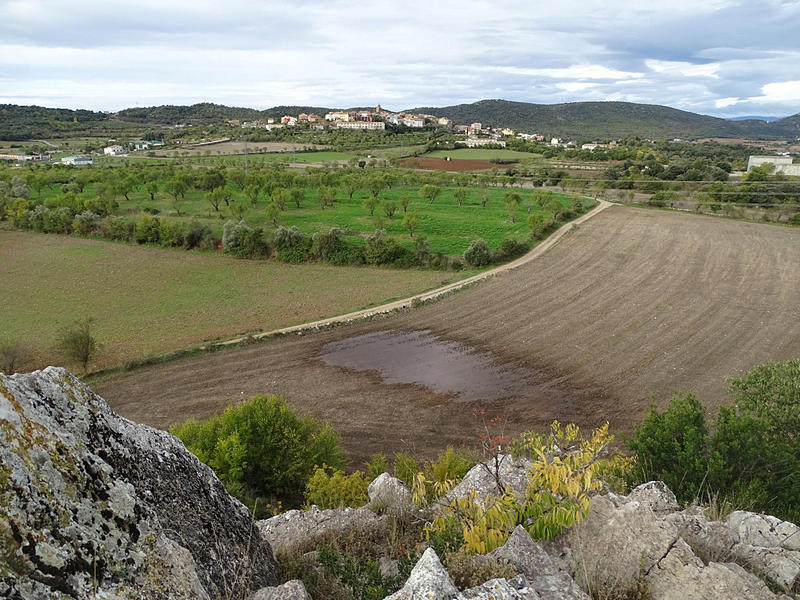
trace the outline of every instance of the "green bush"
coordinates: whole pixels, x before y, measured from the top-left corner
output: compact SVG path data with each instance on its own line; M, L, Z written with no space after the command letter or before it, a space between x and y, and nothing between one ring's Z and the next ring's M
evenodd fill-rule
M243 220L236 223L229 221L223 225L223 235L222 240L224 251L240 258L264 258L268 256L269 252L269 247L264 239L263 232L260 228L255 229L247 225Z
M208 226L193 220L189 225L184 235L184 248L189 249L198 248L208 250L216 249L219 241Z
M492 253L484 239L477 239L472 241L463 256L466 263L472 266L479 266L477 267L488 265L492 262Z
M289 508L302 505L304 489L316 466L325 464L335 469L344 468L345 462L338 436L329 425L319 423L309 417L298 418L281 398L274 396L256 396L241 404L228 409L223 413L201 422L190 420L181 425L174 426L169 430L182 440L189 450L213 469L231 493L252 508L256 500L261 507L266 502L274 504L279 501Z
M363 472L357 471L349 475L338 469L333 469L324 464L322 467L316 467L312 476L306 484L305 493L306 505L315 505L321 509L329 509L343 507L360 507L367 503L368 499L367 489L370 482L366 480Z
M637 463L631 473L631 483L657 479L665 482L679 500L690 501L698 496L707 477L709 450L709 435L704 408L693 394L672 397L665 412L659 412L654 406L640 425L636 426L634 436L626 441L629 447L637 456Z
M370 461L366 464L366 472L371 481L378 477L383 473L389 471L388 461L386 455L382 453L374 453L372 456Z
M160 223L159 219L148 214L143 214L137 221L135 227L135 239L139 244L150 243L158 243L160 238Z
M729 392L734 395L733 406L721 407L713 427L706 426L704 411L699 402L691 395L674 398L663 414L653 409L628 442L628 446L637 453L637 462L630 483L634 484L653 479L661 479L671 487L680 501L685 502L714 497L721 498L736 507L764 512L795 522L800 520L800 439L797 434L800 429L800 359L786 362L762 365L748 372L745 377L729 381Z
M395 455L394 462L394 476L403 481L411 489L416 473L420 471L420 466L417 460L412 457L408 452L400 452Z

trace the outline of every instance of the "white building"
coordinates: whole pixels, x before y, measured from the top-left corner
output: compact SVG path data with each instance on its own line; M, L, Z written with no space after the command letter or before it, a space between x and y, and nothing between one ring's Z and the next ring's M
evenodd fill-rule
M793 164L793 160L791 156L767 156L751 155L748 160L747 172L751 171L754 168L769 163L774 164L775 168L773 173L782 173L789 176L800 176L800 164Z
M91 157L81 156L70 156L61 158L61 164L66 165L82 166L83 165L92 165L93 161Z
M346 122L350 121L350 117L349 113L345 112L328 112L324 117L326 121L342 121Z
M406 117L402 119L402 124L410 128L423 128L425 124L424 119L416 117Z
M351 122L338 122L336 126L339 129L375 130L385 130L385 123L381 121L374 121L370 122L366 121L355 121Z
M466 146L470 148L481 147L487 145L496 145L505 148L506 146L506 142L492 138L469 138L464 141Z
M550 145L553 146L558 146L561 142L559 138L553 137L550 142Z
M482 124L480 122L477 122L470 124L469 129L470 133L474 133L476 134L480 132L482 128Z
M125 154L125 151L123 147L119 145L112 145L107 147L104 147L103 151L106 156L120 156Z

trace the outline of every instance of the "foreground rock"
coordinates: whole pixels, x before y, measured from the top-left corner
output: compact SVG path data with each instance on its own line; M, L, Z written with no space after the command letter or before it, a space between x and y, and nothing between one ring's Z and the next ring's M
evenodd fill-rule
M384 472L369 484L367 492L371 504L375 507L383 505L388 510L403 510L409 507L412 503L412 494L408 487L399 479Z
M315 505L308 511L291 510L268 519L257 521L256 526L264 540L268 541L275 552L289 551L302 547L307 543L326 534L335 535L352 528L364 528L374 526L379 526L382 522L382 518L366 507L320 510Z
M172 435L120 418L97 396L64 369L50 367L40 372L0 377L0 545L0 598L215 598L246 597L258 589L280 583L279 572L268 543L259 536L245 507L227 493L211 469L201 463Z
M726 523L709 521L697 509L678 512L674 497L662 483L650 483L639 487L626 497L611 494L594 498L591 514L547 548L551 554L584 588L603 592L647 588L655 600L770 600L778 598L757 575L766 575L789 591L797 591L800 555L790 548L793 525L752 513L733 513ZM744 521L754 523L761 522L766 526L742 527ZM743 530L749 530L751 535L743 537ZM755 547L754 543L774 545Z
M475 491L478 501L484 501L488 495L499 496L504 489L521 497L526 492L528 484L527 470L532 463L525 459L514 460L511 455L498 455L495 459L480 463L471 468L459 484L450 491L446 498L463 498Z

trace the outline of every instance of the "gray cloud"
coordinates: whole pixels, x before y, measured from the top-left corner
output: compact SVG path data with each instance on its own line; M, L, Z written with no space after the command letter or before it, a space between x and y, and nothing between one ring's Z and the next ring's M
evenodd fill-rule
M344 106L379 103L397 109L420 105L444 105L494 97L544 103L590 100L625 100L658 104L721 116L751 113L785 115L800 111L800 93L796 94L798 52L795 32L800 30L800 3L769 0L760 2L675 0L662 7L611 0L567 0L549 5L513 0L502 2L446 0L434 3L411 0L402 6L383 0L367 2L307 0L295 3L200 0L113 2L94 0L69 4L48 0L7 0L0 4L0 102L112 109L138 105L208 101L257 107L285 104Z

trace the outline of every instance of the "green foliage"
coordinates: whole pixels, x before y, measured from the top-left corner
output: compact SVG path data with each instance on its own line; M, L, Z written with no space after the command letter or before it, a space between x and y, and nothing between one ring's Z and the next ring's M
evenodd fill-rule
M84 371L87 371L88 362L97 350L99 345L93 333L95 321L93 318L89 317L81 320L77 320L63 330L59 336L57 341L59 349L70 359L80 363Z
M357 471L347 476L342 470L330 468L326 464L315 468L314 473L307 483L305 490L305 501L307 506L315 505L321 509L329 509L343 507L349 507L356 508L364 505L368 500L367 489L369 484L362 471Z
M637 462L631 474L631 483L648 481L654 479L664 481L680 500L687 501L699 497L701 486L705 484L708 470L709 448L708 429L705 418L705 409L693 394L673 396L664 412L659 412L654 406L640 425L636 426L634 436L627 441L628 446L637 456Z
M800 425L800 359L781 363L771 363L754 368L742 378L730 380L730 391L734 396L733 405L721 408L712 428L707 426L703 408L692 395L674 398L662 414L654 408L627 443L637 455L637 465L631 473L631 485L656 478L666 482L682 503L720 496L736 507L761 511L792 521L800 520L800 444L797 435Z
M491 264L492 260L492 253L484 239L475 239L470 244L463 256L466 263L472 266L480 267Z
M302 503L304 490L317 465L327 465L334 469L341 469L346 465L338 437L329 425L319 423L309 417L298 418L281 398L274 396L256 396L205 421L190 420L181 425L174 426L169 430L182 440L189 450L214 470L229 491L247 505L281 502L288 507L297 507Z
M614 439L608 432L608 424L594 431L589 439L582 438L576 425L562 426L555 421L548 436L531 433L524 434L514 443L515 453L531 456L532 464L528 471L528 486L524 495L519 496L510 490L503 490L499 496L488 495L485 499L479 498L476 491L462 498L453 498L439 511L425 530L430 540L443 533L454 538L453 530L460 530L466 552L484 554L502 545L517 525L523 524L534 539L552 539L561 532L586 516L591 509L591 494L601 487L598 472L613 459L606 458L607 448ZM413 495L418 499L426 493L419 483L425 479L419 474Z
M389 471L388 461L386 455L382 453L374 453L369 462L365 465L368 478L372 481L383 473Z
M430 463L430 474L433 481L443 484L448 481L458 481L462 479L473 465L467 458L455 451L453 447L448 446L446 450L440 454L436 460Z
M224 224L222 240L224 251L240 258L263 258L267 256L269 252L269 247L264 239L262 230L252 228L243 221L236 223L229 221Z
M393 468L394 472L394 476L404 482L407 486L412 487L416 475L419 470L419 464L417 460L412 457L408 452L400 452L395 455Z

